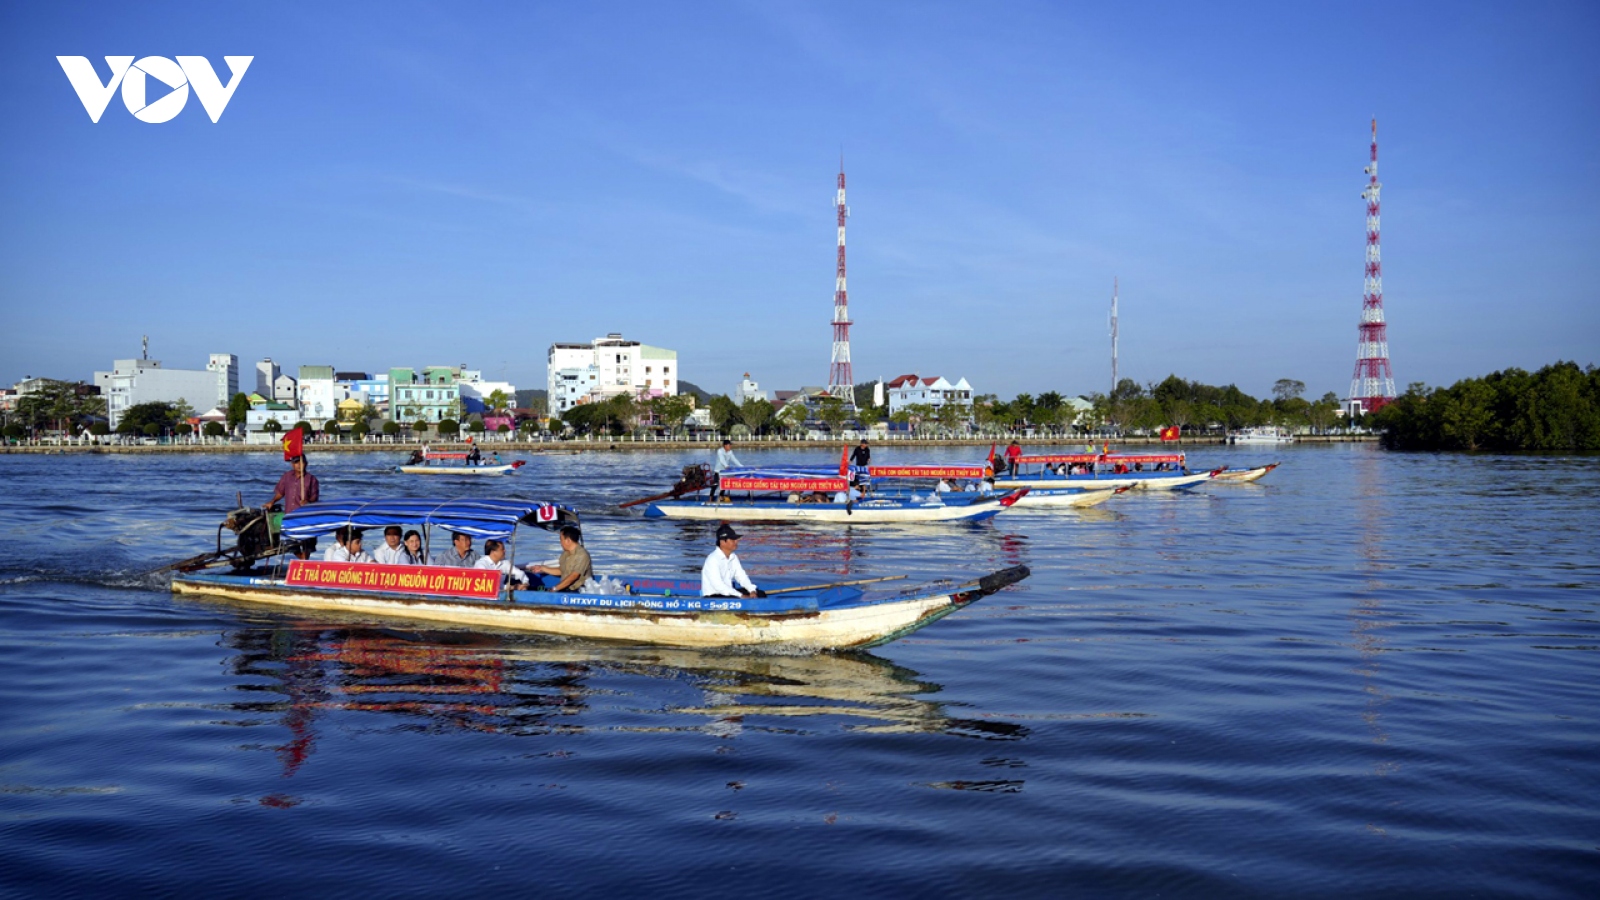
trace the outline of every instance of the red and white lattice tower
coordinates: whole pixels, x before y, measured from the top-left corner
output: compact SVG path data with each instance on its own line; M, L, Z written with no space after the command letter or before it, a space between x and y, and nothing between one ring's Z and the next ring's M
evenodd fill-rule
M841 399L848 410L855 411L853 373L850 352L849 331L851 323L849 316L846 280L846 222L849 212L846 203L845 176L841 157L841 170L838 176L836 201L837 211L837 243L836 288L834 299L832 354L828 385L828 393Z
M1388 350L1383 302L1381 253L1380 248L1380 183L1378 179L1378 151L1376 118L1372 122L1371 161L1364 171L1369 175L1369 181L1361 196L1366 202L1366 257L1362 314L1359 326L1358 354L1350 390L1350 399L1359 403L1365 413L1376 412L1396 396Z

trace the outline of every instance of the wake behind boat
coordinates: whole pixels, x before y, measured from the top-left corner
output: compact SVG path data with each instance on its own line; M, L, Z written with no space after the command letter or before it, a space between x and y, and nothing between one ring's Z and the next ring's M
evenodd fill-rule
M293 560L284 565L226 575L183 571L173 577L172 591L283 607L523 631L590 639L691 647L738 647L791 650L828 650L877 646L916 630L1030 575L1026 566L1016 566L959 583L936 583L897 590L883 585L899 577L788 585L770 580L766 596L701 598L699 579L634 576L601 579L606 592L557 593L537 590L508 591L501 570ZM310 540L344 527L381 528L394 523L512 542L519 523L546 528L575 520L571 510L551 504L510 501L355 500L309 504L283 517L284 540Z

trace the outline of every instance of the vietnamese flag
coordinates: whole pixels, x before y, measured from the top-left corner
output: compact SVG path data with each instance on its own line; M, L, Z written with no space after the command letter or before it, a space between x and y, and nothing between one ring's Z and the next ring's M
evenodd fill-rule
M849 447L847 443L842 450L840 468L839 473L840 477L847 477L849 473Z
M285 461L292 460L303 455L303 442L304 432L299 428L291 428L282 439Z
M1178 426L1169 426L1162 429L1160 433L1160 438L1163 442L1179 440L1180 430Z

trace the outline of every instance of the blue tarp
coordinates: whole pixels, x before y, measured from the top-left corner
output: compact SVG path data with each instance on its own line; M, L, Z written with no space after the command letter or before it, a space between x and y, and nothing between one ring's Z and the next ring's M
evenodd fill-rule
M283 517L282 533L290 539L308 539L330 533L339 527L349 525L360 529L381 528L390 525L430 525L480 538L506 539L514 533L519 523L542 526L574 523L577 517L569 507L530 501L483 499L349 499L308 504Z

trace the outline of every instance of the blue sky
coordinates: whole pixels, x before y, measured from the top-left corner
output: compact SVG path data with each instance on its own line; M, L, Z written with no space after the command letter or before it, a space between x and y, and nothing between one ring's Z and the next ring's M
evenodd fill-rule
M200 369L211 351L352 370L462 363L526 387L543 387L547 345L615 332L679 351L682 376L712 391L730 391L745 370L771 390L827 381L834 256L833 188L842 150L850 183L849 270L856 380L914 372L968 378L979 392L1104 391L1109 379L1107 316L1113 276L1121 281L1122 374L1148 383L1173 373L1262 395L1282 376L1343 395L1354 364L1363 246L1362 186L1370 117L1379 116L1386 303L1395 379L1443 384L1509 366L1600 362L1600 7L1592 3L1089 4L1055 3L286 3L0 4L0 118L0 384L29 375L79 379L137 352L143 333L166 366ZM93 125L54 57L124 55L205 55L225 78L224 54L256 57L219 124L195 100L167 124L137 122L116 97Z

